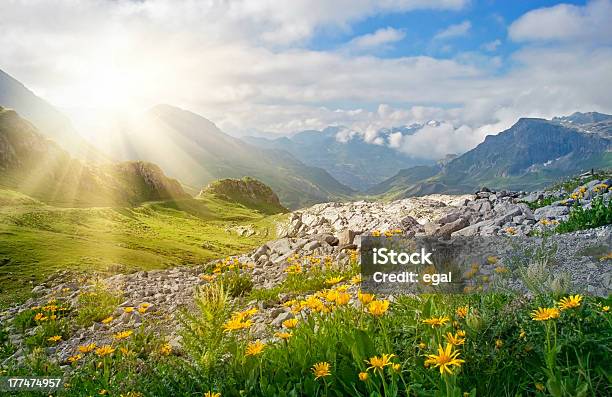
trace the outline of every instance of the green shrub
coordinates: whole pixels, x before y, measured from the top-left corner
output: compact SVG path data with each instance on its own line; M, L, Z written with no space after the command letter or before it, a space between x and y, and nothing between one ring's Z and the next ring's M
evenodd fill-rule
M612 200L610 200L606 203L602 197L596 197L591 202L591 208L587 209L582 208L578 203L571 210L568 219L560 223L555 230L558 233L564 233L587 229L594 228L610 224L612 224Z
M251 292L253 288L253 282L249 274L245 273L241 273L238 271L230 271L223 274L220 278L219 282L221 282L228 293L231 297L239 297L244 296Z

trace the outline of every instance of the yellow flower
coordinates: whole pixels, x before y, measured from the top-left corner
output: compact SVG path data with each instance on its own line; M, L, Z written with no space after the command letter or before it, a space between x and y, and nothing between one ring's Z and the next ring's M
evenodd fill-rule
M294 318L293 319L289 319L282 322L283 327L290 329L296 327L298 323L298 319Z
M112 354L115 350L112 346L108 345L103 345L105 346L100 347L95 350L95 354L99 356L100 357L104 357L104 356Z
M435 367L439 367L440 373L441 375L448 374L453 374L453 367L460 367L465 361L458 358L460 353L459 351L453 351L453 344L447 343L445 349L439 344L438 351L438 355L432 354L427 355L427 359L425 360L425 364L428 368L431 364Z
M128 348L124 347L120 347L119 349L122 354L124 355L128 355L130 352Z
M240 318L233 318L224 324L224 331L227 332L249 328L252 324L251 320L242 321L242 319Z
M327 291L324 296L325 299L329 302L335 302L336 298L337 300L338 293L337 291L332 289L332 290Z
M74 363L78 361L82 358L82 356L81 354L77 354L72 356L71 356L67 359L70 363Z
M467 333L463 330L457 330L456 335L456 336L460 337L465 338L466 334Z
M274 335L279 338L285 340L289 339L292 335L292 333L288 332L278 332L274 334Z
M452 333L448 332L447 331L446 337L447 341L453 345L457 346L462 345L465 343L465 339L461 338L458 334L458 333L454 335Z
M106 318L101 321L104 324L108 324L113 321L113 317L111 316L110 316Z
M610 306L603 306L602 309L603 312L609 312L610 308Z
M348 293L342 292L338 294L335 301L337 305L347 305L350 299L350 295Z
M420 342L418 345L419 349L423 349L422 350L426 348L427 346L424 342Z
M132 335L134 331L130 330L126 330L128 331L125 331L114 334L114 339L119 340L126 339Z
M370 375L366 372L360 372L358 376L359 378L359 380L364 381L364 382L368 380L369 376Z
M326 362L320 362L313 365L312 370L315 376L315 380L321 377L325 377L331 375L330 368L330 364Z
M545 386L541 383L536 383L535 386L536 389L541 392L545 391Z
M57 342L61 340L62 338L62 336L58 335L54 335L56 336L49 337L47 340L50 342Z
M265 346L265 344L258 340L257 341L249 343L246 349L245 354L247 356L254 356L260 354L264 350Z
M299 274L303 272L302 267L301 265L297 264L296 265L292 265L287 267L284 271L288 274Z
M357 275L351 278L350 283L354 285L357 284L361 283L362 279L360 274Z
M92 351L96 348L96 344L94 343L89 343L91 344L83 345L79 346L78 348L79 352L84 353L88 353Z
M360 291L358 291L358 298L362 305L367 305L374 300L375 296L373 294L363 293Z
M460 318L464 318L467 316L468 312L468 306L461 306L456 309L456 315Z
M340 283L342 280L343 282L344 277L338 276L334 277L332 277L328 279L325 281L327 285L334 285Z
M37 321L41 321L44 317L43 313L39 313L41 312L37 313L34 317L34 320Z
M498 258L495 256L488 256L487 258L487 262L490 264L496 264L498 262Z
M204 393L203 397L221 397L221 393L209 391L205 393Z
M108 395L109 391L108 393L108 390L104 389L100 389L102 390L99 390L98 394L101 395Z
M392 364L392 369L396 372L400 372L401 368L401 365L398 363L394 363L396 364Z
M200 274L200 279L204 281L210 282L214 280L215 280L216 276L215 275L203 274L201 276Z
M432 317L428 319L423 320L423 323L433 326L431 327L433 328L437 326L442 326L451 320L450 319L450 318L446 316L441 316L439 317Z
M171 354L172 352L172 346L168 343L166 343L161 346L159 351L161 355L167 356Z
M545 321L558 318L560 315L559 309L555 308L539 308L537 309L532 311L531 316L534 321Z
M381 232L378 230L373 230L371 233L372 236L375 237L379 237L381 236Z
M559 309L564 310L579 307L583 298L581 295L575 294L577 295L571 295L567 297L562 298L558 303Z
M526 338L526 333L522 328L520 331L519 338L524 339Z
M495 342L496 349L497 347L498 349L502 347L503 345L503 341L501 339L497 339Z
M373 369L374 370L383 370L385 366L392 365L390 359L396 356L393 354L382 354L380 357L378 356L371 357L370 359L365 361L369 366L367 370Z
M377 301L379 300L375 300L371 302L370 302L368 306L368 310L372 315L377 316L381 316L388 310L389 306L389 301L387 300Z
M134 307L125 307L124 310L125 313L132 313L134 311Z

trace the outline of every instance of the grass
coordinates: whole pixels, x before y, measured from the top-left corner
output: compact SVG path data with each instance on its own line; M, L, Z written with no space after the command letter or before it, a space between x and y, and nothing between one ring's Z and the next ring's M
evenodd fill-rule
M274 238L274 224L278 216L266 216L240 204L227 202L215 197L148 203L132 208L61 208L45 205L21 195L5 190L0 191L0 231L0 307L22 301L28 297L32 286L44 281L49 275L57 271L114 273L170 267L180 265L200 264L215 258L246 251ZM249 237L239 235L233 229L241 225L250 227L258 233Z

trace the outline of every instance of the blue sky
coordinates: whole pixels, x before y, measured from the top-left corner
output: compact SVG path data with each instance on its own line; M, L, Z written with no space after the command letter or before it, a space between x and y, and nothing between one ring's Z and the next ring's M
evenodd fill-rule
M301 130L322 129L330 125L344 126L352 136L374 144L384 144L410 154L427 152L432 158L468 150L490 135L508 128L520 117L551 117L581 111L612 112L612 0L565 1L489 0L140 0L69 0L43 1L12 0L0 13L0 68L67 113L82 132L94 137L108 133L108 113L136 114L162 102L191 110L210 119L225 131L235 135L287 135ZM409 137L397 136L387 142L378 138L378 129L431 121L440 121Z

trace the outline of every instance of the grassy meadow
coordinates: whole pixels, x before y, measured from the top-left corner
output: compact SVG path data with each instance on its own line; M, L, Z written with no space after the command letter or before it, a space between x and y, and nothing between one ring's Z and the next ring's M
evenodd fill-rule
M201 264L208 260L246 251L274 238L274 220L279 216L269 216L241 205L209 196L201 198L147 203L137 207L66 208L50 206L24 195L10 190L0 190L0 307L24 300L29 294L32 287L56 271L65 270L77 272L127 272L136 270L165 268L178 265ZM241 225L250 227L257 233L250 237L242 236L233 228Z

